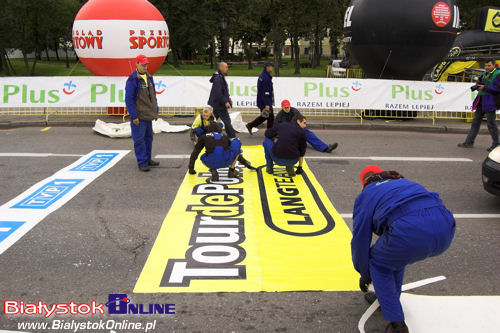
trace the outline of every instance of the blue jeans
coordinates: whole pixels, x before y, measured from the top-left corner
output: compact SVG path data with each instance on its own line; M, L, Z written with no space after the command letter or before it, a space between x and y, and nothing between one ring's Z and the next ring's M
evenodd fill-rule
M273 140L269 138L266 138L263 143L266 161L266 167L273 167L273 163L276 163L277 165L284 166L294 166L299 160L299 158L293 160L283 159L276 156L272 153L272 148L274 144Z
M469 144L473 144L478 133L480 128L483 117L486 113L487 120L487 124L488 130L492 138L492 146L497 146L499 143L498 128L496 120L496 111L487 112L483 112L481 105L481 100L475 112L471 127L465 142Z
M328 149L328 145L321 140L311 131L306 127L305 129L306 133L307 141L315 150L322 152L324 152L327 147Z
M131 133L134 144L134 149L137 160L138 166L146 166L151 159L153 136L152 121L139 120L139 125L135 125L131 120Z
M397 219L387 228L370 250L370 259L369 264L371 277L383 314L384 319L393 322L404 321L404 315L400 301L401 288L406 265L443 253L450 246L455 230L455 222L452 214L443 206L419 209Z
M228 113L227 108L223 107L224 108L214 108L213 110L213 114L215 118L216 119L220 118L224 124L226 128L226 132L228 137L231 138L235 138L235 131L233 127L232 126L230 117Z
M209 132L201 127L198 127L194 129L194 132L197 137L198 138L202 136L203 135L208 133ZM224 128L224 124L222 122L218 122L218 123L221 128Z
M202 162L210 169L218 169L227 167L231 166L241 152L241 141L238 139L234 139L231 143L228 150L224 151L222 146L216 146L214 152L208 154L208 153L203 154L201 157Z

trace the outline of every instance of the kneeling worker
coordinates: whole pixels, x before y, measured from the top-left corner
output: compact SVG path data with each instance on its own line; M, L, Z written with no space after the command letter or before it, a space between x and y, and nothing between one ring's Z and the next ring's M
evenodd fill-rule
M291 122L284 122L266 130L265 134L266 138L263 143L266 161L266 173L273 174L273 163L283 166L286 166L286 170L289 176L292 177L303 172L302 166L307 146L306 131L305 133L306 123L306 118L300 114L295 115ZM299 165L295 173L294 166L298 161ZM276 142L272 141L275 137L279 137Z
M192 125L190 132L190 138L194 145L201 136L208 133L208 127L211 122L216 122L212 112L211 108L204 108L200 114L196 117ZM223 129L223 123L218 121L219 126Z
M329 144L329 145L325 143L315 135L315 133L310 130L306 127L305 129L307 138L307 142L316 150L320 152L330 153L338 147L338 143ZM285 122L290 122L296 114L301 114L296 108L292 107L289 100L283 100L281 103L282 110L279 111L274 121L274 125Z
M212 181L218 181L219 177L217 169L222 168L229 167L228 177L232 178L236 177L238 173L235 169L235 165L237 161L246 167L252 170L257 170L246 160L245 160L241 154L241 143L239 139L235 138L231 140L225 135L221 135L222 129L217 123L213 122L208 126L208 133L201 136L195 146L191 155L189 165L189 174L196 174L194 168L195 162L204 147L207 151L201 156L201 160L209 169L212 174Z
M366 293L372 280L376 295L372 293L365 294L365 299L372 304L377 298L381 307L384 319L390 321L385 332L409 333L400 301L400 297L404 273L406 265L443 253L451 244L455 231L455 221L451 212L446 209L437 193L427 191L423 186L406 179L395 171L384 171L376 166L368 166L362 172L360 176L364 189L355 201L353 215L353 237L351 243L352 257L355 269L360 273L360 289ZM380 237L371 248L372 232Z

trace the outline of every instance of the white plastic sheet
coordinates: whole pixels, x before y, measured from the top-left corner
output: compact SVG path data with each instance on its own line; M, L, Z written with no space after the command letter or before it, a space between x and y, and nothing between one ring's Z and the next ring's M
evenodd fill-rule
M130 122L120 123L107 123L103 121L98 119L95 124L93 130L103 135L113 138L124 138L131 137L131 133ZM157 134L163 132L172 133L183 132L188 131L190 127L185 125L171 125L166 121L160 118L153 121L153 132Z

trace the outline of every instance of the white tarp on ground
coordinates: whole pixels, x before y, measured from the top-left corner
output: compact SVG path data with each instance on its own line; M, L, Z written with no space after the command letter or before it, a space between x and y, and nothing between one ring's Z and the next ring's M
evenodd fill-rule
M362 79L303 78L280 77L273 78L275 94L275 107L278 108L282 99L289 99L292 105L299 108L334 109L374 109L420 111L470 111L472 102L477 92L470 92L471 83ZM124 107L126 77L94 77L16 77L0 78L0 113L2 107ZM184 76L155 76L155 82L158 102L161 107L202 107L206 105L211 87L208 77ZM256 108L257 77L234 77L228 76L227 80L234 107Z
M126 138L131 137L131 133L130 122L118 123L107 123L98 119L95 124L93 130L103 135L114 138ZM171 133L184 132L190 129L190 127L185 125L171 125L166 121L160 118L153 121L153 132L157 134L163 132Z
M98 119L95 124L93 130L103 135L113 138L126 138L131 137L131 133L130 122L118 123L107 123ZM191 127L184 125L171 125L166 121L160 118L153 121L153 132L157 134L162 132L171 133L175 133L188 131ZM233 128L238 132L243 133L247 133L246 124L243 120L240 112L231 112L230 116ZM254 127L253 132L258 131Z

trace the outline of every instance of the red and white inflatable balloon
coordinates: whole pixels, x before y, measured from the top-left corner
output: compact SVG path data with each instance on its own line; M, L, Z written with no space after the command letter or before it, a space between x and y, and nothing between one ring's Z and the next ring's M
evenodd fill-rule
M167 55L169 46L169 33L167 25L161 13L150 3L146 0L90 0L80 9L74 21L72 35L74 49L83 64L95 75L120 76L130 75L136 69L135 60L136 56L140 54L146 55L150 62L148 69L150 73L156 72L164 61Z

